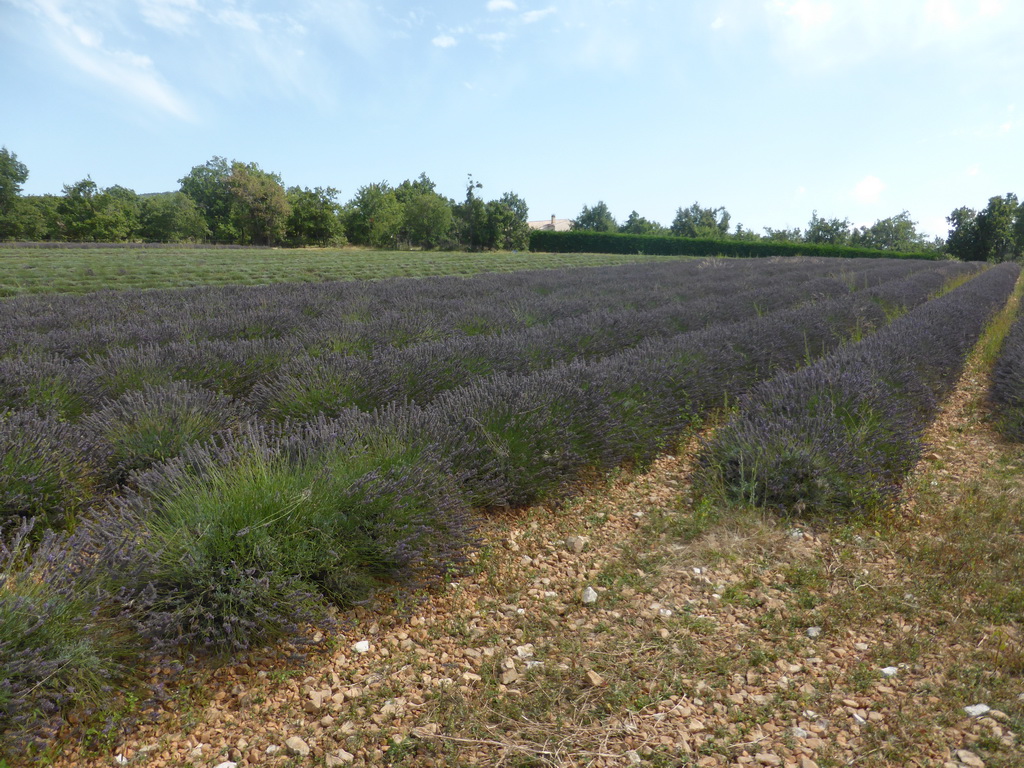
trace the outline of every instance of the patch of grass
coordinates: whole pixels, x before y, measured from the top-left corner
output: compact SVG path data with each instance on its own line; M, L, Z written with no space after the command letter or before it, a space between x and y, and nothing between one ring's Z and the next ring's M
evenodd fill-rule
M640 262L679 261L679 257L640 255L584 254L427 252L377 251L355 249L171 248L92 248L56 247L24 248L0 246L0 297L33 293L79 293L122 288L177 288L201 285L250 285L280 282L304 282L440 275L469 275L484 272L508 272L518 270L611 265Z

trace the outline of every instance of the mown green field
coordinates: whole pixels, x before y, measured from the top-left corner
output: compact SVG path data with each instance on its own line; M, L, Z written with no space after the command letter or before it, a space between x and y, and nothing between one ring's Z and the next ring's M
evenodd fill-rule
M520 252L492 252L484 253L413 251L380 251L357 249L175 248L30 247L0 246L0 297L32 293L80 293L115 288L176 288L200 285L251 285L284 282L309 282L437 275L467 275L490 271L507 272L518 270L611 265L636 262L679 260L678 256L596 254L559 254Z

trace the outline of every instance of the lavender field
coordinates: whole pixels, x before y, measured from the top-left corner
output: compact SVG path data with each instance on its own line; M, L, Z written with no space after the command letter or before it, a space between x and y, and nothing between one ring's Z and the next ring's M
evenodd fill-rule
M475 545L475 522L492 510L558 498L595 473L648 462L730 408L734 414L701 455L705 491L791 512L839 515L864 505L884 505L921 449L919 438L990 317L1007 302L1019 269L952 262L815 259L701 260L417 279L22 296L0 302L0 518L5 524L0 573L0 724L23 745L46 737L70 709L97 706L107 690L126 684L147 653L229 655L302 634L304 624L328 621L333 606L351 606L384 585L424 585L458 568Z

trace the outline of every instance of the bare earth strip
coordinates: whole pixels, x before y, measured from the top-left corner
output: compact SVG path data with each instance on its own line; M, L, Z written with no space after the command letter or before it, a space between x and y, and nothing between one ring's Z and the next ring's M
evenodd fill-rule
M224 669L186 671L153 721L91 748L68 747L57 765L216 766L228 760L242 765L561 766L697 765L836 766L1024 766L1019 734L1024 724L1019 588L1004 582L1023 563L1021 451L1000 443L986 422L983 377L977 355L928 436L928 454L907 485L907 499L893 519L839 523L797 521L695 505L689 494L689 465L695 446L658 461L643 474L623 473L556 509L537 507L488 519L481 532L484 543L470 571L445 587L342 614L337 629L306 657L289 648ZM974 717L963 708L977 703L991 709Z

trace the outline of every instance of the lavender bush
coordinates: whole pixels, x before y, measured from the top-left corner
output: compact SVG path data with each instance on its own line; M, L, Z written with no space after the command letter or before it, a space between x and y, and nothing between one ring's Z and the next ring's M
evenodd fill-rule
M61 526L73 520L78 512L88 507L97 498L103 455L102 450L86 431L53 415L42 415L33 410L25 411L0 410L0 523L13 517L40 517L49 525Z
M132 683L142 647L123 608L133 596L110 588L110 569L125 566L134 560L132 531L105 524L101 534L94 524L85 522L70 535L45 531L33 547L29 542L39 538L30 519L0 530L0 741L0 756L26 756L44 745L66 723L65 716L75 710L82 718L109 705L113 692ZM126 566L121 571L127 581L138 571Z
M1022 314L1012 326L1004 341L992 373L992 382L989 394L989 399L996 415L996 424L1005 437L1016 442L1024 442L1024 314Z
M859 507L873 507L886 503L902 476L920 455L921 437L942 398L955 383L967 355L992 315L1005 303L1020 270L1016 265L1007 264L992 268L952 292L923 305L892 323L883 331L799 371L763 383L741 401L739 413L704 446L699 460L705 490L722 490L733 498L757 504L801 512L844 514Z

